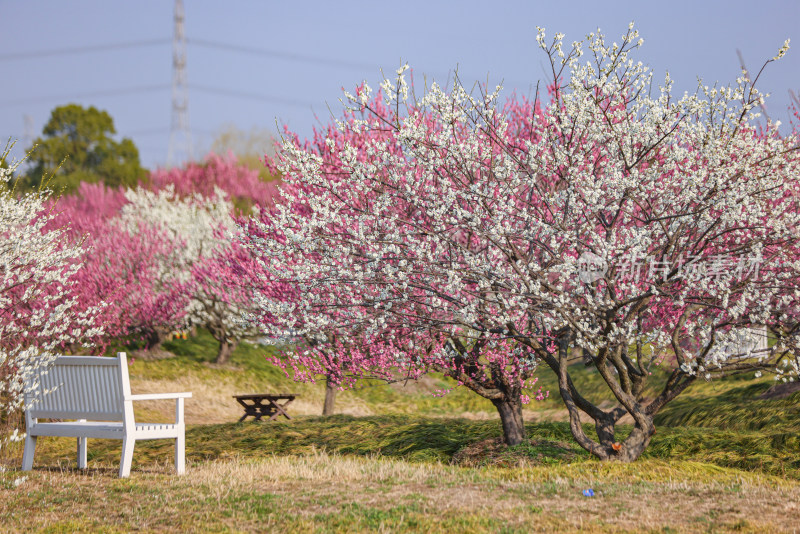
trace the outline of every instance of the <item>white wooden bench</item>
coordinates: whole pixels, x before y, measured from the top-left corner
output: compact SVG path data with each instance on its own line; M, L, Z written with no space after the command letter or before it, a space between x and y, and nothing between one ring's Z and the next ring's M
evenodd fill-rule
M40 369L25 380L25 415L27 435L23 455L22 470L32 469L36 441L39 436L77 437L77 461L79 469L85 469L87 464L87 438L119 439L123 441L119 477L129 477L135 440L148 439L175 439L175 468L180 475L185 469L185 442L184 399L191 397L191 393L175 393L131 395L126 353L118 353L117 357L59 356L51 366ZM137 423L134 418L133 400L176 399L175 424L157 424ZM55 419L72 421L39 422L39 419Z

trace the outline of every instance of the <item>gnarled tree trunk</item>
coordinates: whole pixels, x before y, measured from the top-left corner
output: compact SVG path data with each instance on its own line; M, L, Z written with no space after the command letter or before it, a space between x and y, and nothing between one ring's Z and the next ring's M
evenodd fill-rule
M507 445L512 446L516 445L522 442L526 438L522 412L522 405L519 399L513 400L504 398L490 400L499 412L504 435L504 439Z
M568 370L568 335L560 338L558 355L543 353L543 359L558 377L560 394L568 411L571 431L578 444L600 460L630 462L639 458L656 432L653 420L656 413L666 404L693 382L695 376L688 376L677 369L673 372L660 394L645 405L643 394L647 373L627 357L627 345L601 349L597 355L589 355L593 364L617 399L617 406L609 410L603 410L581 395L573 382ZM626 438L618 442L615 432L618 421L628 413L634 420L634 428ZM594 421L598 439L594 440L584 432L581 422L581 413L586 414Z

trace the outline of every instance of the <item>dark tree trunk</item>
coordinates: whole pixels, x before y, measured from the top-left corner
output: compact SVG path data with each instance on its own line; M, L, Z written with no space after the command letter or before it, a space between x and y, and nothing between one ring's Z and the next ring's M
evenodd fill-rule
M507 445L512 446L521 443L525 438L525 431L522 413L522 405L518 398L515 402L507 399L499 399L491 401L497 409L500 416L504 435L504 439Z
M456 352L457 356L454 360L454 366L432 366L436 370L457 381L482 397L490 400L497 410L500 417L505 443L509 446L519 445L526 437L522 413L522 404L520 398L522 392L520 387L510 384L504 375L503 369L496 365L490 366L488 377L485 372L481 371L477 363L480 358L482 343L468 350L458 338L452 338L448 341Z
M605 353L597 369L619 402L618 406L608 411L602 410L582 396L577 390L568 372L566 344L561 345L557 359L549 354L544 357L545 362L556 374L559 380L559 391L569 414L571 432L579 445L599 459L605 461L617 461L630 462L639 458L648 445L655 432L653 414L680 391L669 380L662 397L657 398L648 406L643 405L639 397L645 375L631 372L620 358L614 366L607 362L616 354ZM634 419L634 427L631 433L620 442L616 437L616 424L626 414L630 414ZM597 442L585 434L582 426L581 413L588 415L595 422L595 429L598 437ZM625 379L629 384L627 391L619 384ZM624 376L614 372L618 369L623 369Z
M149 351L154 350L160 348L164 341L166 341L168 332L162 329L158 328L152 328L145 333L145 350Z
M598 435L598 447L591 451L599 460L612 461L632 462L639 458L646 448L655 432L655 428L652 424L652 417L642 414L648 424L644 428L637 423L629 435L620 444L615 437L616 425L619 416L626 412L620 407L614 412L595 419L595 428Z
M237 343L235 342L222 339L219 343L218 353L215 362L217 364L224 364L228 362L233 351L236 347Z
M334 411L334 407L337 389L335 385L330 378L326 378L326 387L325 398L322 415L326 416L333 415Z
M625 462L632 462L639 458L649 444L653 434L655 433L655 428L651 424L651 429L644 429L636 425L630 435L626 438L619 451L615 451L616 455L612 456L612 459Z

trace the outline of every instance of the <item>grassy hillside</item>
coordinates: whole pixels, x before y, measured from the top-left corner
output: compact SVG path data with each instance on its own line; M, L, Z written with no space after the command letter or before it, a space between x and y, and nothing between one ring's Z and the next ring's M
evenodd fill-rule
M242 343L233 354L230 364L219 366L213 364L216 343L207 332L201 331L194 338L166 342L165 347L174 357L154 360L135 358L130 367L133 390L140 393L164 391L193 391L193 399L187 403L187 421L194 424L231 422L237 420L242 411L231 395L261 392L292 392L300 395L290 408L291 415L319 415L324 398L324 383L298 384L266 360L267 354L277 354L274 348ZM699 380L663 410L656 418L657 426L686 426L741 430L800 431L800 395L796 394L786 399L761 400L757 398L774 383L769 377L755 378L750 374L707 382ZM361 384L354 390L341 392L337 397L336 413L356 416L413 414L436 417L462 417L470 419L496 419L496 411L490 402L462 387L457 387L443 397L433 397L433 391L454 388L455 382L440 375L428 375L420 381L387 385L378 381ZM536 385L551 393L545 401L532 401L525 409L526 421L566 421L566 412L559 396L555 376L543 365ZM576 384L592 401L609 404L613 398L596 369L579 364L571 368ZM172 408L169 404L148 403L142 406L140 411L150 416L166 413ZM663 384L666 374L656 369L652 382L651 395Z
M265 360L272 348L242 344L226 366L214 365L215 343L204 331L196 337L165 344L175 356L156 360L135 354L130 367L133 392L193 391L187 406L187 475L179 477L172 473L173 444L168 440L137 442L131 479L116 479L122 443L112 440L89 440L89 470L76 471L74 439L40 438L34 469L19 483L21 448L6 450L7 466L0 466L0 531L71 532L75 531L352 532L398 531L419 532L797 532L800 528L800 393L785 399L758 399L772 381L745 376L695 384L657 417L658 431L642 459L632 464L599 463L573 442L553 377L543 367L539 384L552 392L549 399L529 405L525 412L529 440L511 449L502 444L499 422L491 403L460 387L440 399L430 393L454 386L440 375L404 385L371 383L338 395L336 417L319 417L324 396L324 384L297 384ZM292 421L235 423L242 411L231 397L234 393L297 392L300 399L291 406ZM611 401L596 370L579 365L573 368L576 382L597 402ZM138 417L168 421L172 418L173 403L153 401L137 407Z
M129 368L133 392L140 393L167 391L193 391L193 398L186 404L187 423L219 423L236 421L243 412L232 396L238 394L269 392L277 393L286 392L297 393L300 397L290 406L290 415L321 415L325 392L324 382L309 384L295 382L280 369L267 362L267 356L277 354L273 347L241 343L234 352L229 364L219 366L213 363L217 344L208 333L201 330L197 336L184 340L167 341L163 347L176 356L162 359L145 359L134 354ZM452 388L455 383L443 377L430 376L418 382L388 385L377 381L361 384L354 390L343 391L337 395L336 412L351 415L403 414L413 413L434 416L494 417L495 410L490 402L463 388L457 388L443 398L432 397L431 393L439 389ZM142 403L139 412L147 416L166 415L171 408L170 403Z
M254 459L280 455L306 455L321 450L347 455L391 457L411 462L436 462L474 466L486 465L507 467L540 465L558 467L581 463L596 465L596 460L574 443L566 422L532 423L526 425L530 441L509 449L500 445L500 427L493 420L479 421L457 418L431 418L414 415L360 416L337 415L332 417L301 416L293 420L266 424L247 422L189 426L187 433L187 459L195 464L238 456ZM800 434L781 431L737 431L679 427L659 429L644 455L646 459L704 464L706 470L714 472L721 468L733 468L755 474L769 474L800 480ZM37 453L37 463L45 465L69 464L74 461L74 440L44 439L44 448ZM158 461L169 462L173 446L169 440L138 442L133 469L144 468ZM111 466L118 460L122 444L116 440L94 440L88 455L90 461ZM584 425L587 433L592 434L592 426Z

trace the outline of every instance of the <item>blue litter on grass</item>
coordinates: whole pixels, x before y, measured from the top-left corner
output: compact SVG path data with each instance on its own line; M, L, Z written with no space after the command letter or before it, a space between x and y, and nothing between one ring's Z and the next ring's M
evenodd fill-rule
M585 497L594 497L595 495L593 489L584 489L583 492L582 492Z

